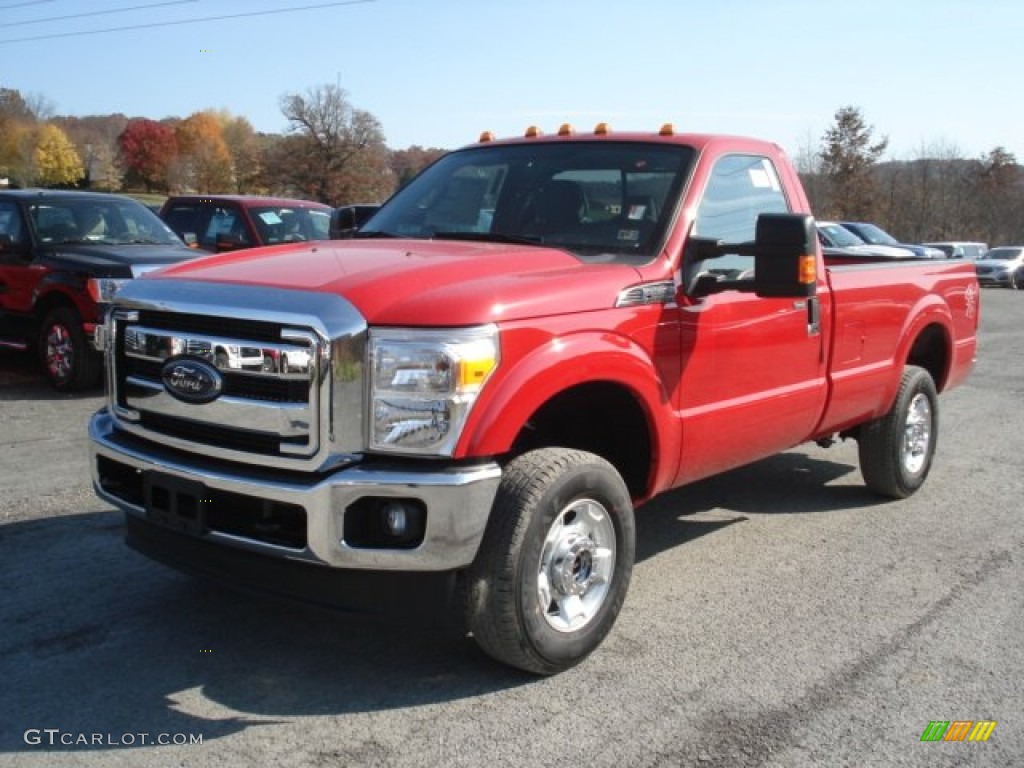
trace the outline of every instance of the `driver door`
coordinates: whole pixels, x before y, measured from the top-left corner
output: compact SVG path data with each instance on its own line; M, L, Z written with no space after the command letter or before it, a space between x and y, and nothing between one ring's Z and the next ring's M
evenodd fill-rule
M763 298L729 289L679 304L683 377L678 391L683 444L678 482L692 481L774 454L808 439L822 414L826 395L826 366L817 296L811 299ZM697 207L691 234L731 242L753 241L758 214L791 211L775 167L768 157L730 153L716 159ZM701 267L720 279L741 280L753 276L753 257L732 254L703 262ZM821 296L828 298L827 289L819 284Z

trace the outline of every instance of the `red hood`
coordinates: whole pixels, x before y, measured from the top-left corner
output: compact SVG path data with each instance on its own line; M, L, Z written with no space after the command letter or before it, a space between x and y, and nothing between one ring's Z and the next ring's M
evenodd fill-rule
M637 270L623 265L587 265L562 249L448 241L399 240L373 241L350 240L255 249L197 259L152 275L157 279L161 277L309 290L341 295L351 302L370 324L457 326L608 308L612 306L620 290L640 280Z

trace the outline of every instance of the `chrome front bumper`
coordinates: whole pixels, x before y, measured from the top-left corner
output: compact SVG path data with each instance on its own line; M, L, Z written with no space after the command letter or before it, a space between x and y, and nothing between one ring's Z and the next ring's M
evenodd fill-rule
M149 472L216 493L231 494L256 506L269 502L298 507L305 511L305 547L284 546L212 529L205 531L195 539L288 560L300 560L338 568L386 571L446 571L468 567L477 553L500 480L501 468L493 461L470 466L436 467L430 464L354 465L308 479L297 473L277 473L256 467L242 471L229 470L227 464L212 468L209 459L185 457L118 431L106 408L94 414L89 425L91 470L94 488L99 497L138 519L147 519L147 510L138 493L121 492L104 477L100 467L115 468L120 475L142 478ZM356 548L344 541L346 510L363 497L417 499L427 510L425 535L422 543L413 549Z

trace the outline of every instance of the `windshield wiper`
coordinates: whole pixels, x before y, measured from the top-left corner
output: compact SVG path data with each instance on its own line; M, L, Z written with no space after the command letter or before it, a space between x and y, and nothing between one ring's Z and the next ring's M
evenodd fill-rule
M395 234L383 231L358 231L353 236L354 239L394 238L397 238L401 236Z
M540 236L528 236L489 232L442 231L432 233L431 238L436 239L464 240L468 241L491 242L515 244L538 245L544 243Z

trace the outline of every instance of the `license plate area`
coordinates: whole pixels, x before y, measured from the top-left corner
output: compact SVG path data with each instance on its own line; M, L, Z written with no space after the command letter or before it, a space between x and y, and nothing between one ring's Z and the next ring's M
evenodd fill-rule
M209 492L204 484L156 472L145 472L144 477L144 499L147 518L154 523L189 535L200 536L208 532L206 507L209 503Z

